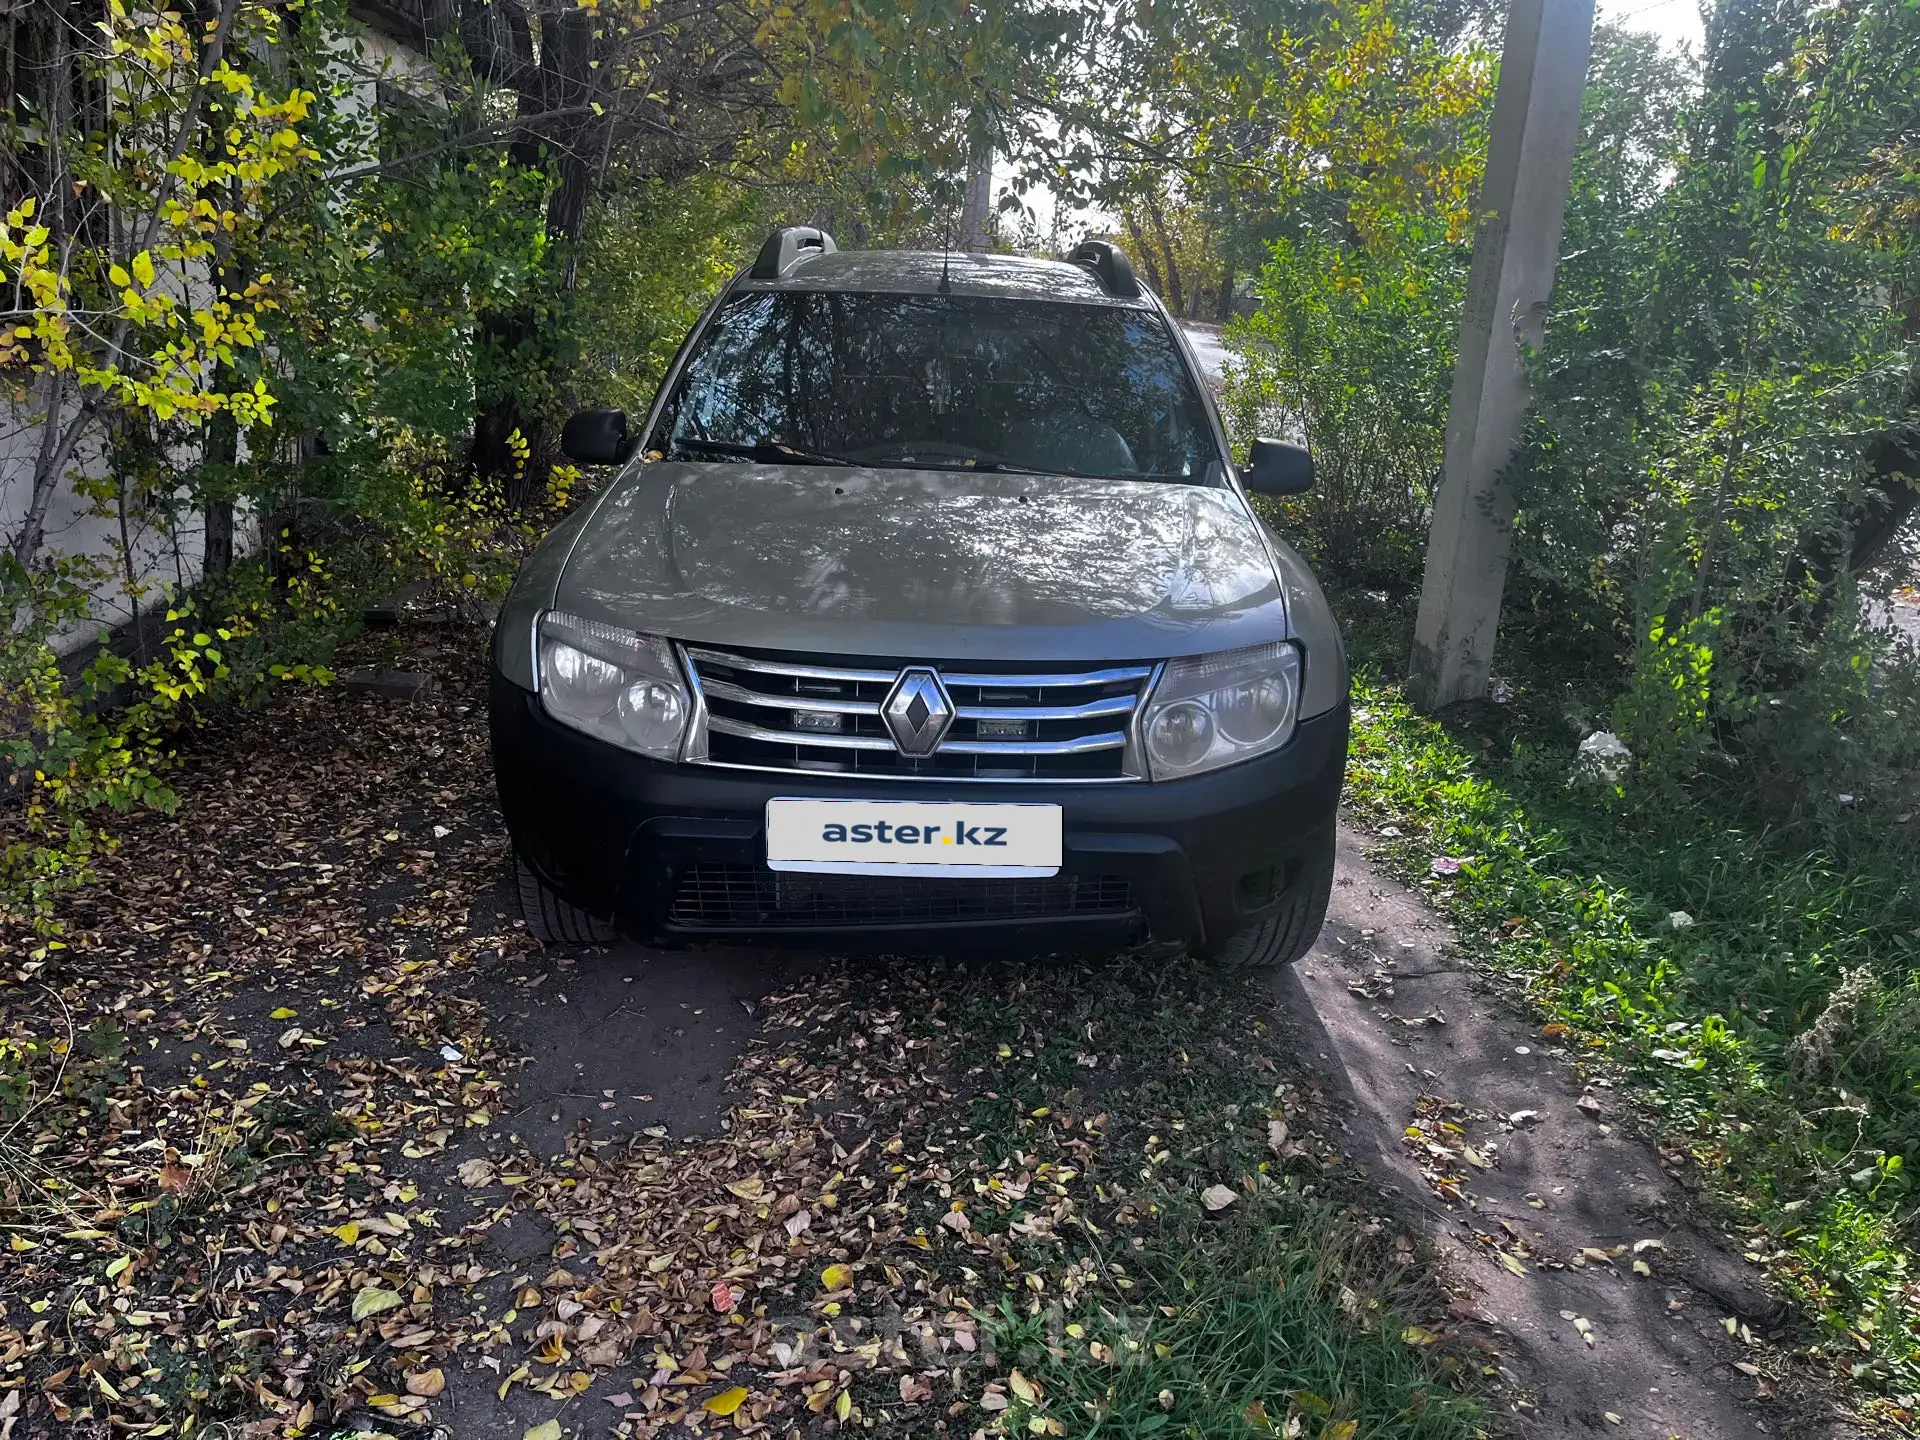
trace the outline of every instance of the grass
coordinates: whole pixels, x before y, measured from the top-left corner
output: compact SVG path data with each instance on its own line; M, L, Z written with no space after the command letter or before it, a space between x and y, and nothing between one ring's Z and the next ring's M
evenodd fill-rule
M1380 1276L1354 1225L1337 1208L1282 1194L1266 1196L1220 1220L1179 1199L1165 1205L1158 1234L1133 1256L1131 1305L1089 1300L1069 1320L1007 1317L995 1337L1024 1383L1011 1383L1013 1433L1053 1416L1072 1416L1069 1434L1086 1437L1203 1436L1210 1440L1289 1434L1340 1440L1441 1440L1478 1432L1477 1408L1437 1382L1434 1368L1408 1344L1430 1332L1398 1323L1378 1302L1360 1298Z
M1347 1170L1310 1082L1290 1069L1288 1040L1273 1025L1270 994L1258 982L1127 961L956 971L940 1003L918 1020L959 1097L943 1147L981 1162L979 1180L956 1190L976 1234L1004 1236L1000 1300L979 1318L1002 1400L995 1433L1106 1438L1298 1435L1306 1440L1458 1440L1481 1433L1481 1410L1468 1398L1476 1363L1411 1316L1433 1320L1446 1302L1410 1239L1369 1211L1367 1194ZM1051 1183L1071 1169L1092 1203L1064 1210ZM1270 1145L1272 1121L1288 1121L1294 1146L1277 1156ZM1235 1198L1214 1213L1202 1193L1224 1184ZM942 1219L934 1206L912 1218L931 1228Z
M1920 1274L1908 1164L1920 1135L1920 829L1892 805L1794 815L1761 777L1674 794L1630 774L1620 787L1569 786L1578 732L1565 720L1566 691L1522 683L1508 704L1445 723L1413 714L1396 683L1406 638L1402 617L1362 606L1349 615L1358 679L1349 801L1357 812L1396 832L1385 857L1449 912L1483 963L1517 984L1546 1023L1627 1072L1655 1127L1698 1162L1771 1281L1812 1319L1812 1355L1879 1394L1873 1407L1906 1424L1920 1403ZM1436 856L1462 860L1457 873L1433 873Z

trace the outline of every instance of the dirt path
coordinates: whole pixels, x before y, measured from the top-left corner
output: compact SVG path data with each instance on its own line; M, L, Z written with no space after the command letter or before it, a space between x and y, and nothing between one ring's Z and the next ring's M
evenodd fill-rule
M1364 836L1342 832L1341 867L1328 926L1313 954L1281 981L1282 1003L1298 1025L1303 1054L1348 1101L1351 1148L1451 1260L1461 1284L1455 1315L1484 1334L1496 1354L1513 1433L1529 1436L1617 1434L1634 1437L1840 1436L1858 1433L1804 1387L1784 1378L1787 1359L1775 1333L1785 1320L1755 1283L1757 1269L1688 1218L1694 1207L1676 1154L1666 1158L1622 1124L1622 1100L1604 1085L1586 1086L1562 1046L1491 995L1447 951L1448 929L1419 896L1367 860Z

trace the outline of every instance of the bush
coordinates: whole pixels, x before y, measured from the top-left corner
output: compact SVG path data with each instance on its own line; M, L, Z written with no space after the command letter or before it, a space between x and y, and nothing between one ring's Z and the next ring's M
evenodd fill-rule
M1403 249L1353 248L1310 235L1276 242L1256 285L1258 311L1230 326L1227 409L1231 426L1243 441L1259 433L1303 440L1314 453L1318 480L1314 491L1284 507L1316 563L1332 576L1372 584L1417 585L1431 503L1442 463L1455 330L1468 257L1464 248L1441 239L1414 243Z

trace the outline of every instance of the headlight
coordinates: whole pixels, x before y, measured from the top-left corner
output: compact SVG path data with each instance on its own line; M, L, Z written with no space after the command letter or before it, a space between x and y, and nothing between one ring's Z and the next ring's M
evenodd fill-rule
M539 689L544 709L558 721L615 745L661 760L679 760L693 705L685 679L668 641L558 612L543 615L538 630Z
M1142 716L1141 737L1151 779L1163 780L1214 769L1279 748L1291 738L1297 718L1301 670L1300 650L1290 642L1282 642L1168 662Z

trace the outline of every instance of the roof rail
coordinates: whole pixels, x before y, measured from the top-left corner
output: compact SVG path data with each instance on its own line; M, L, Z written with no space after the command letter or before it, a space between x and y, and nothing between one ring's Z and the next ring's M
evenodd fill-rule
M749 271L749 278L756 280L774 280L780 278L802 260L816 255L834 253L837 248L833 238L822 229L809 226L788 226L775 231L764 243Z
M1117 298L1137 299L1142 293L1128 258L1114 243L1098 240L1087 240L1075 247L1068 257L1071 262L1085 266L1092 270L1107 293Z

